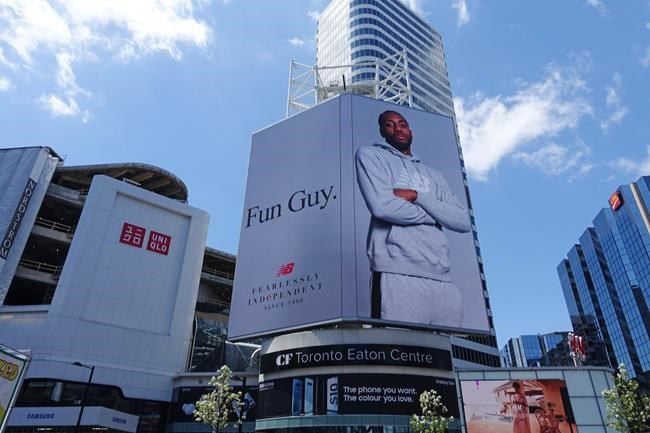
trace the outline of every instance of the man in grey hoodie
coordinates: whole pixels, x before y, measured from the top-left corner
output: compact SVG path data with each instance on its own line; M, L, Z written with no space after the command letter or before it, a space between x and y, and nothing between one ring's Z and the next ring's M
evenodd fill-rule
M471 227L467 211L456 198L440 173L424 164L411 150L413 134L407 121L399 112L385 111L378 117L380 133L386 142L360 147L356 153L357 182L371 215L367 245L367 252L372 273L372 317L389 320L455 327L462 326L462 294L450 279L449 242L442 228L460 232L469 232Z

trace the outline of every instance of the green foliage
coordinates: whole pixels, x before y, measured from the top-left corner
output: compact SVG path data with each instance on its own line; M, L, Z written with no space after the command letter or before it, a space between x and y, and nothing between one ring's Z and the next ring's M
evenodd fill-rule
M452 417L446 417L447 409L442 402L441 396L439 396L435 390L423 391L420 397L420 403L422 415L413 415L410 421L410 426L415 433L444 433L450 424L455 419Z
M211 426L214 432L218 432L228 424L228 419L231 411L242 406L241 399L241 393L234 393L233 388L230 384L232 377L232 372L228 366L224 365L217 371L217 375L212 377L209 384L215 388L209 393L202 395L199 401L195 404L196 408L194 412L194 416L196 421L208 424Z
M614 379L614 386L610 389L603 391L602 395L604 397L607 409L607 425L612 428L621 432L628 433L642 433L650 430L650 396L642 394L639 390L639 385L637 381L629 378L625 366L621 364Z

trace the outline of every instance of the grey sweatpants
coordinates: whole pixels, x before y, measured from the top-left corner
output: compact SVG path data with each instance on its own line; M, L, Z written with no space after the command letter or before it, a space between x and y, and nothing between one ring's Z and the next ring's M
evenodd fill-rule
M381 318L387 320L410 322L433 325L455 327L460 327L462 323L463 313L462 296L458 288L452 282L443 282L426 278L390 273L381 273L380 285L381 289Z

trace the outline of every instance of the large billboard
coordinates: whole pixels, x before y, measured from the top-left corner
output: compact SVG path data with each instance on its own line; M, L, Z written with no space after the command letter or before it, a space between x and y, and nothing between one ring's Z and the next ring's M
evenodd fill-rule
M3 427L7 419L10 407L13 403L21 384L27 361L26 357L0 345L0 431L3 431Z
M15 272L46 192L59 160L58 156L49 148L35 147L5 149L0 150L0 305L3 304Z
M450 415L459 418L455 383L453 379L438 377L406 375L372 374L344 374L342 375L321 375L293 377L261 382L259 386L257 419L291 416L341 414L411 415L420 412L419 395L426 390L434 389L440 396Z
M261 131L253 135L229 328L230 339L240 339L329 323L356 321L404 326L485 332L489 330L481 280L454 125L451 118L352 95L342 95Z
M483 380L461 381L461 386L466 424L468 433L577 433L576 424L568 395L566 383L562 380L541 380Z

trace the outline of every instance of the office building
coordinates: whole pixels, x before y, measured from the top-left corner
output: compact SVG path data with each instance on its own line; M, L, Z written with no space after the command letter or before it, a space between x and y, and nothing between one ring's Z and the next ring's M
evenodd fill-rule
M646 386L650 377L650 311L648 307L650 300L650 220L646 203L650 200L649 177L645 176L633 183L620 186L609 200L609 207L602 209L593 221L593 227L587 228L557 269L574 330L586 338L587 356L586 364L616 366L621 363L625 364L630 374Z
M371 62L384 61L390 65L403 66L403 74L393 77L403 86L401 91L398 86L384 88L382 95L370 92L368 96L393 102L397 96L393 92L409 92L410 98L401 98L402 103L422 110L441 114L455 118L452 96L441 35L424 19L400 0L332 0L319 16L317 39L317 64L319 80L326 89L336 88L343 89L343 75L351 88L366 86L376 90L380 80L389 78L376 76L380 68ZM500 361L480 247L460 144L459 155L478 259L478 265L481 274L485 305L491 330L490 335L454 337L453 353L455 364L460 367L471 367L479 365L498 366ZM328 68L349 65L345 68ZM327 90L326 95L336 94Z
M351 85L375 82L377 69L371 64L363 65L365 61L384 60L391 62L402 62L408 72L408 79L412 96L412 107L454 117L452 96L441 36L421 17L399 0L333 0L320 15L318 24L317 45L317 67L347 65L351 66L343 71L337 69L321 71L321 78L324 84L341 83L343 74ZM388 94L383 99L391 98L396 95ZM405 59L398 56L405 52Z
M501 350L502 367L536 367L559 366L568 366L573 365L567 341L568 332L555 332L553 333L530 335L523 335L509 339Z
M185 184L172 173L150 165L134 163L66 166L53 149L38 147L0 150L0 233L3 237L0 265L0 342L32 357L6 432L26 432L42 430L73 431L82 403L85 407L80 431L104 430L150 432L175 431L167 422L170 404L189 376L204 381L221 365L228 362L234 370L245 370L254 346L238 347L224 343L236 257L205 246L209 215L187 204L188 194Z

